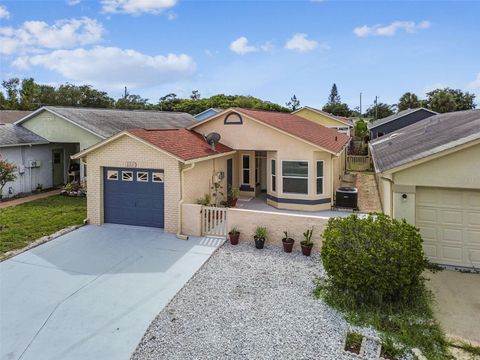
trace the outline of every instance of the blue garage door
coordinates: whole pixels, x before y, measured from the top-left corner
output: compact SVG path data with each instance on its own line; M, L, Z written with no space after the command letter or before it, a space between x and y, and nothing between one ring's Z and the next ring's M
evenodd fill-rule
M155 227L164 228L164 170L120 168L104 168L104 222L111 223Z

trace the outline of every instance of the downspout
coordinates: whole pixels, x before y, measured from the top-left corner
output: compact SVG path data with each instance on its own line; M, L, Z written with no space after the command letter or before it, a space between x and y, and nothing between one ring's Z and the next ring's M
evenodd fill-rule
M187 171L191 170L195 167L195 163L192 163L190 167L181 169L181 180L180 178L181 185L180 187L181 197L178 203L178 217L177 232L176 237L179 239L184 240L188 240L188 236L182 234L182 206L184 202L184 175Z

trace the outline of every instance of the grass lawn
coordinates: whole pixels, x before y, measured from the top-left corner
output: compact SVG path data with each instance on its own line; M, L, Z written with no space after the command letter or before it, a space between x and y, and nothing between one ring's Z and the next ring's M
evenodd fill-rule
M0 210L0 259L6 252L24 247L35 240L43 236L49 235L57 231L69 226L81 224L86 217L86 198L67 197L55 195L47 198L41 199Z

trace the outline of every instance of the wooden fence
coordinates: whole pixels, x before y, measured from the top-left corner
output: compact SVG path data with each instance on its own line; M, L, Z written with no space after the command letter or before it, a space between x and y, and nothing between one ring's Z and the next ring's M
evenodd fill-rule
M373 169L371 157L368 155L347 155L347 170L354 171L366 171L371 170Z

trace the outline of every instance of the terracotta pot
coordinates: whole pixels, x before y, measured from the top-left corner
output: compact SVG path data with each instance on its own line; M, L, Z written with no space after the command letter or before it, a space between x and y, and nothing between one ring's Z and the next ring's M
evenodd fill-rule
M229 232L229 236L230 242L232 245L238 245L239 241L239 236L240 236L239 232L238 234L230 234Z
M235 198L231 200L231 202L230 207L234 208L234 206L235 208L238 200L238 198Z
M258 249L262 249L264 248L265 240L266 239L260 239L255 237L254 239L255 241L255 247Z
M293 248L294 242L295 241L288 242L284 240L286 239L282 239L282 241L284 252L289 253L291 253Z
M311 254L312 249L313 245L313 244L309 246L301 244L302 254L306 256L310 256Z

